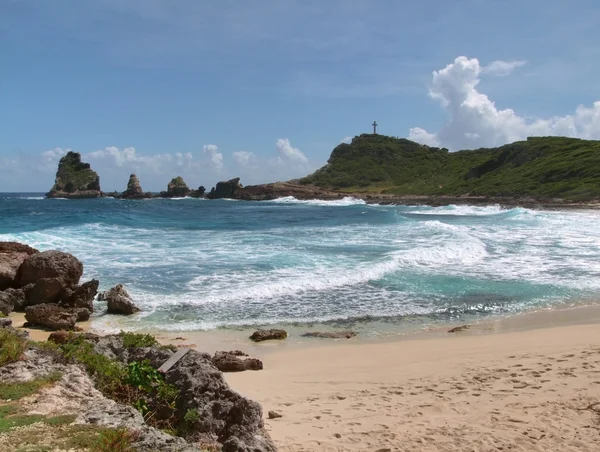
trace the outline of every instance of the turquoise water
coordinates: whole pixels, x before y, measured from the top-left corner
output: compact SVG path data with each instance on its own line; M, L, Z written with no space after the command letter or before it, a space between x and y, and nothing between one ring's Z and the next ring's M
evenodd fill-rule
M97 312L92 324L101 331L122 328L185 331L256 325L325 323L334 326L393 331L439 322L469 321L486 316L510 314L537 308L597 300L600 287L600 214L593 211L536 211L520 208L505 210L498 207L449 206L445 207L368 205L350 198L339 201L299 201L289 198L268 202L184 199L157 199L137 201L106 199L82 200L47 200L38 195L0 194L0 240L17 240L43 250L60 249L74 254L85 264L85 278L98 278L103 290L123 282L143 310L141 315L122 320Z

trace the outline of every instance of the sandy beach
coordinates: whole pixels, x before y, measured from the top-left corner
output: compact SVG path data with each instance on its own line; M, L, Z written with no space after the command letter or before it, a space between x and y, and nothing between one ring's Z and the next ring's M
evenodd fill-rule
M509 320L508 331L500 332L507 326L497 322L495 328L479 327L488 334L475 330L443 337L423 337L417 334L411 338L389 342L368 343L352 340L320 346L271 351L262 356L266 370L226 375L234 389L260 402L266 414L272 409L283 417L264 421L281 451L600 451L600 325L596 322L597 308L578 310L546 312ZM544 321L547 326L563 322L568 325L544 327Z

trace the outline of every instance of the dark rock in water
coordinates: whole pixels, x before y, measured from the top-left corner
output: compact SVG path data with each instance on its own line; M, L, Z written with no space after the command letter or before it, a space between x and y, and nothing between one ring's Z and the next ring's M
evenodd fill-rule
M325 338L332 339L338 339L342 338L349 339L356 336L358 333L351 331L343 331L339 332L308 332L301 335L303 337Z
M190 196L196 198L203 198L206 190L204 186L200 186L197 190L192 190L192 193L191 191Z
M26 305L25 293L23 289L7 289L4 291L0 292L0 303L6 304L9 307L10 311L23 311Z
M308 185L302 185L290 182L279 182L260 185L253 185L237 188L234 193L234 199L247 200L271 200L284 197L293 197L297 199L315 199L330 200L341 199L349 194L326 190L319 187Z
M216 352L212 359L213 364L222 372L239 372L249 370L263 370L263 363L259 359L253 358L249 358L247 354L246 354L241 351L237 350L235 351L224 351Z
M219 199L228 198L233 199L235 194L236 190L244 187L239 183L240 178L235 178L228 181L222 181L217 183L216 185L207 196L210 199Z
M148 197L143 191L139 180L136 174L131 174L128 182L126 191L124 191L120 197L127 199L140 199Z
M68 289L63 294L61 304L62 307L84 308L93 313L93 300L98 292L99 280L93 279L79 286L78 286L72 291Z
M140 309L136 306L125 288L120 284L103 293L103 299L107 301L107 312L111 314L115 314L130 315L140 311Z
M284 417L281 414L275 411L269 411L268 414L268 418L270 419L274 419Z
M44 327L53 330L73 330L78 316L76 312L58 306L53 304L38 304L40 305L30 306L25 309L25 318L29 323L30 325Z
M30 287L25 291L26 297L26 306L33 306L38 304L55 303L59 301L63 292L65 289L65 282L60 278L55 277L51 278L42 278L38 280Z
M161 192L159 196L169 198L178 197L184 197L189 196L191 191L181 176L177 176L171 180L168 184L166 192Z
M463 326L458 326L450 329L449 331L448 329L448 333L453 333L460 332L466 330L470 328L470 325L461 325Z
M22 263L30 256L39 252L39 251L26 245L15 242L0 242L0 290L18 286L17 275L18 270Z
M59 251L46 251L40 253L34 254L23 262L19 269L19 285L23 286L34 283L43 278L61 278L67 287L73 287L77 285L83 273L83 265L77 258L70 254Z
M60 160L54 186L45 196L49 198L94 198L101 197L102 193L100 189L99 177L97 173L91 169L89 164L81 161L81 154L73 152L69 152L64 156Z
M287 338L287 331L280 329L271 329L267 330L259 329L252 334L249 338L255 342L259 342L267 340L282 340Z

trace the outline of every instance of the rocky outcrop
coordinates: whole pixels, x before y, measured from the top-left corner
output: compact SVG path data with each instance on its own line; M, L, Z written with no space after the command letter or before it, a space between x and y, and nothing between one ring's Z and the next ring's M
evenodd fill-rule
M127 185L127 189L121 194L116 197L127 199L143 199L152 197L152 194L143 192L140 182L136 174L131 174Z
M332 200L341 199L350 194L325 190L318 187L306 185L302 185L290 182L277 182L268 184L246 186L235 190L233 196L234 199L259 201L266 200L272 200L287 197L293 197L297 199L311 199Z
M204 186L198 186L200 187L196 190L192 190L189 196L196 198L203 198L206 190Z
M81 154L73 152L69 152L64 156L60 160L54 186L45 196L49 198L96 198L102 196L98 174L90 168L89 163L85 163L81 161Z
M287 338L287 331L280 329L268 329L270 330L259 329L252 334L249 338L255 342L259 342L267 340L282 340Z
M239 183L240 179L239 177L226 181L222 181L217 183L215 188L214 186L211 191L207 196L210 199L224 199L222 198L234 199L237 190L244 187Z
M10 288L0 292L0 303L4 305L8 311L8 312L4 312L4 310L2 310L6 315L10 312L15 311L21 311L25 308L26 304L26 299L24 290L20 289L14 289Z
M77 258L70 254L59 251L45 251L45 252L34 254L23 262L19 269L19 287L34 284L39 280L45 278L61 278L67 287L74 287L79 281L83 273L83 265Z
M28 306L33 306L39 304L54 303L58 303L67 285L61 278L55 277L51 278L42 278L38 280L33 284L28 286L25 290L26 304Z
M342 331L338 332L308 332L301 335L303 337L323 338L334 339L340 339L342 338L349 339L356 336L358 333L351 331Z
M168 183L167 190L160 193L160 197L168 198L179 197L184 197L189 196L191 191L181 176L177 176Z
M0 290L12 287L16 287L18 285L17 276L17 272L22 263L32 255L38 253L39 251L33 248L23 244L15 242L0 242Z
M249 370L263 370L263 363L259 359L251 358L245 353L239 350L234 351L222 351L216 352L212 359L213 364L222 372L239 372Z
M73 310L66 309L54 304L39 304L34 306L30 306L25 309L25 318L29 325L47 328L53 330L71 330L75 329L75 324L78 319L78 313Z
M112 314L130 315L140 311L140 310L134 303L128 292L126 290L120 283L118 285L103 293L102 298L103 300L107 301L107 313Z
M93 313L93 302L98 292L99 280L93 279L79 286L77 286L74 290L66 289L61 300L61 305L65 307L80 308L84 308Z

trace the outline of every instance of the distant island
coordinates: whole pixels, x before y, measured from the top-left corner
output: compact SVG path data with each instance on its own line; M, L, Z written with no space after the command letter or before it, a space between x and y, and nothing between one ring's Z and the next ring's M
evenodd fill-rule
M191 191L181 177L174 178L169 184L166 191L159 194L143 193L136 176L132 174L126 192L105 194L100 191L98 175L85 163L81 162L79 154L71 152L61 159L54 187L46 196L73 198L111 196L134 199L149 197L206 197L210 199L227 198L246 200L268 200L291 195L299 199L337 199L347 196L355 196L371 202L441 204L460 202L523 204L568 204L591 203L600 200L600 141L560 137L533 137L499 147L451 152L447 149L427 146L405 139L375 134L364 134L354 138L351 143L342 143L334 149L326 165L312 174L298 180L242 187L238 178L220 182L207 195L203 186Z

